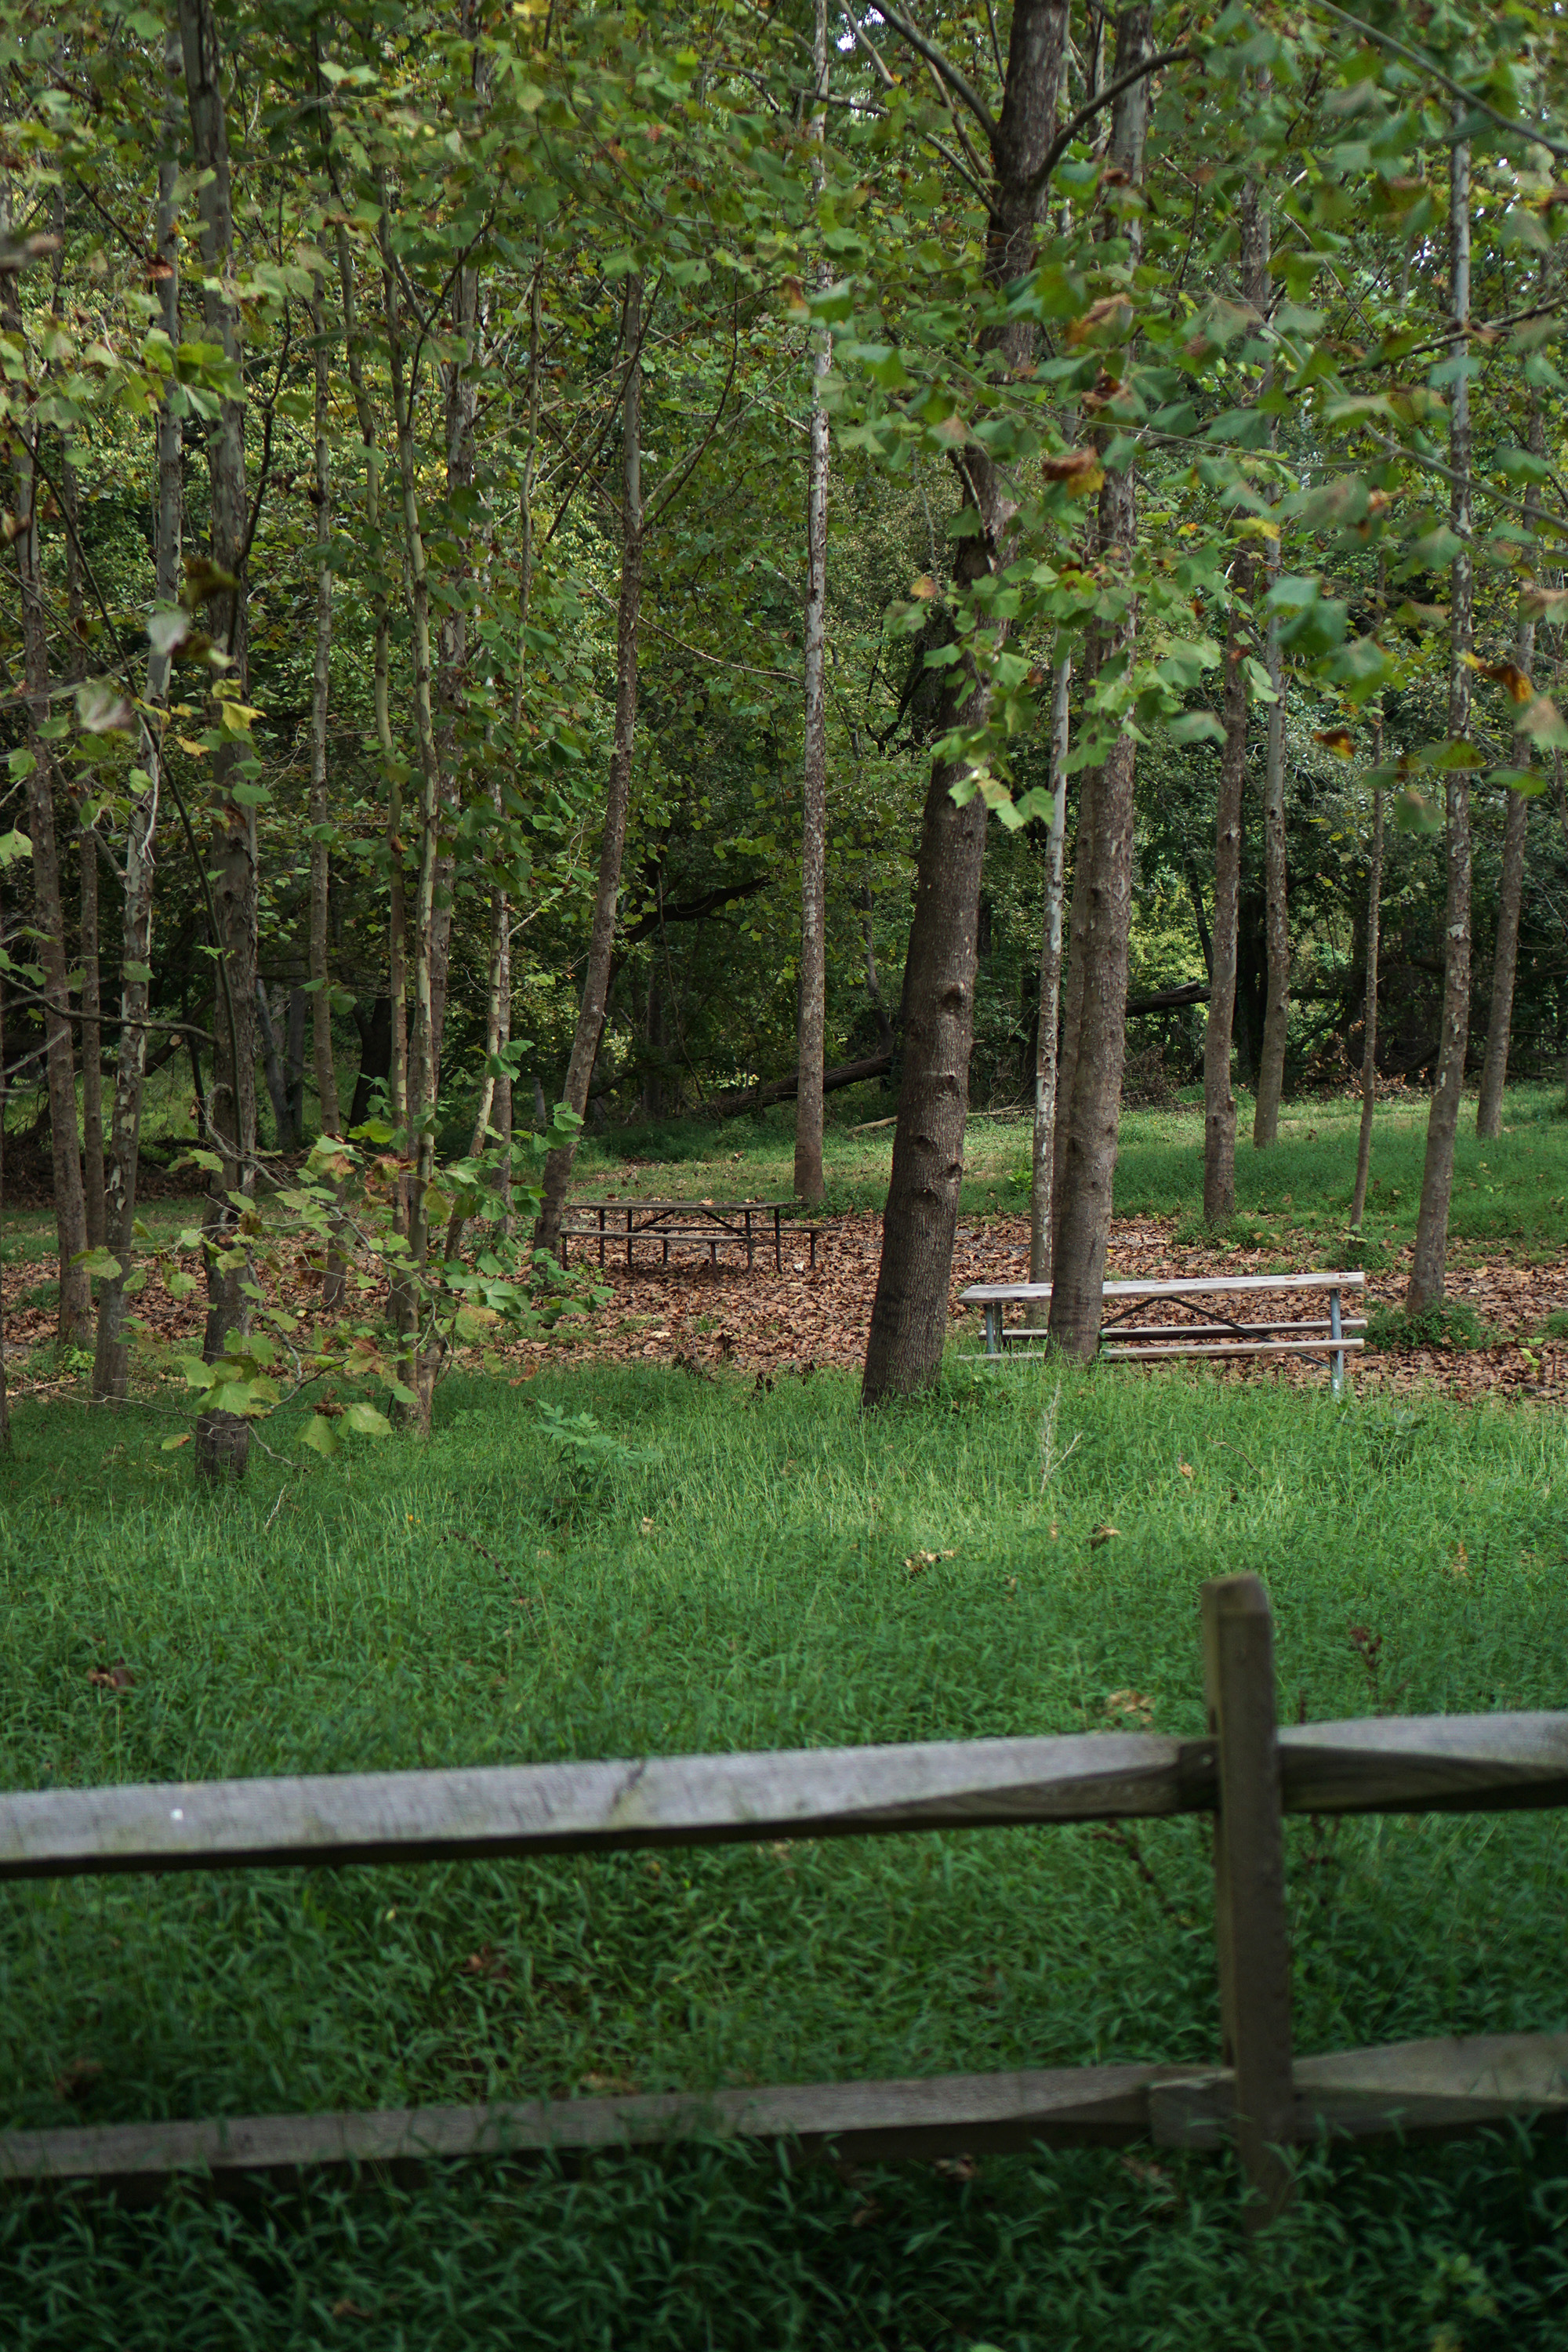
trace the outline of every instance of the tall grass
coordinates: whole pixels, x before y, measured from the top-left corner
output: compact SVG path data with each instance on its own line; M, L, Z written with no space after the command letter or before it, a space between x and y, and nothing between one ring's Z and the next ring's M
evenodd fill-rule
M1037 1380L952 1379L935 1404L861 1419L851 1382L826 1375L772 1391L601 1366L523 1385L452 1383L424 1449L389 1441L295 1473L264 1462L240 1494L205 1500L134 1412L114 1425L24 1405L0 1506L0 1575L9 1634L0 1771L12 1787L1115 1727L1200 1727L1196 1590L1205 1575L1250 1567L1270 1581L1288 1716L1568 1705L1568 1445L1545 1413L1385 1406L1192 1374L1068 1376L1056 1436L1074 1455L1042 1492ZM1205 1826L1179 1821L1126 1834L1084 1827L467 1865L39 1882L0 1897L0 2069L9 2124L59 2123L1147 2058L1207 2061L1216 2043ZM271 2197L237 2217L178 2193L145 2215L33 2201L0 2208L0 2343L48 2347L395 2345L1226 2347L1561 2344L1563 2170L1555 2154L1507 2135L1467 2151L1337 2161L1310 2180L1300 2215L1249 2268L1221 2159L1128 2166L1100 2154L986 2161L973 2179L924 2168L844 2181L762 2155L700 2147L520 2184L465 2172L419 2191ZM1290 1826L1299 2047L1563 2023L1564 1828L1555 1815ZM592 1416L615 1444L580 1454L553 1437L540 1402ZM118 1693L89 1676L121 1663L134 1679Z

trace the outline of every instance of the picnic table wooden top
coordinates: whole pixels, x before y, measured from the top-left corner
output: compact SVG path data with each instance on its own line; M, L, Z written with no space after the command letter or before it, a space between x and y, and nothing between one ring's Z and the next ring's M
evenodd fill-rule
M1104 1282L1102 1296L1106 1300L1172 1297L1190 1294L1235 1294L1364 1287L1364 1271L1352 1270L1258 1276L1199 1276L1144 1281L1119 1280ZM1050 1298L1052 1284L974 1284L960 1293L960 1303L983 1305Z
M620 1199L568 1201L566 1213L629 1213L665 1214L702 1212L715 1217L742 1214L748 1210L793 1214L801 1211L803 1204L794 1202L774 1202L759 1199L737 1202L719 1201L712 1199L662 1201L637 1196Z

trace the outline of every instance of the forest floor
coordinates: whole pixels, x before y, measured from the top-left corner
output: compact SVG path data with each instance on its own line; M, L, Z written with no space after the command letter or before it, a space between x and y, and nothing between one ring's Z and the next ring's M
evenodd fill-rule
M1202 1108L1127 1113L1123 1121L1108 1277L1145 1279L1363 1267L1373 1330L1351 1376L1363 1392L1437 1389L1454 1396L1568 1401L1568 1124L1555 1089L1512 1089L1501 1139L1487 1144L1464 1132L1458 1150L1444 1328L1408 1332L1397 1313L1407 1280L1425 1142L1426 1102L1397 1096L1377 1110L1369 1212L1359 1236L1346 1231L1360 1106L1348 1097L1287 1107L1277 1149L1260 1155L1247 1141L1251 1105L1238 1103L1237 1216L1218 1234L1202 1225ZM783 1271L773 1269L770 1238L749 1272L732 1255L711 1266L700 1244L675 1245L670 1267L656 1263L657 1245L639 1245L631 1269L606 1251L605 1307L514 1350L517 1374L573 1360L663 1363L701 1373L729 1368L763 1381L862 1363L879 1259L892 1129L880 1122L866 1133L842 1123L827 1130L826 1204L786 1223ZM790 1201L794 1119L786 1112L709 1125L689 1120L592 1139L580 1153L576 1195L630 1207L650 1200ZM952 1354L978 1348L978 1316L957 1304L968 1283L1026 1278L1029 1130L1026 1120L982 1115L971 1120L950 1298ZM59 1386L63 1370L51 1358L53 1221L36 1208L6 1216L6 1361L18 1383ZM141 1310L160 1339L180 1340L200 1329L200 1297L177 1305L155 1280ZM1265 1359L1216 1370L1215 1378L1313 1385L1325 1377L1318 1360ZM163 1197L147 1203L147 1223L161 1239L196 1219L196 1202ZM817 1225L816 1266L793 1226Z

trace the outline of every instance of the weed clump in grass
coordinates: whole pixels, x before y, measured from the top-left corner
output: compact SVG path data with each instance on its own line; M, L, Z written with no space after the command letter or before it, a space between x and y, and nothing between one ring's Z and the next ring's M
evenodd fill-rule
M1415 1314L1402 1307L1373 1307L1368 1314L1365 1338L1367 1346L1390 1352L1423 1350L1456 1351L1480 1349L1495 1344L1499 1335L1467 1301L1441 1302Z

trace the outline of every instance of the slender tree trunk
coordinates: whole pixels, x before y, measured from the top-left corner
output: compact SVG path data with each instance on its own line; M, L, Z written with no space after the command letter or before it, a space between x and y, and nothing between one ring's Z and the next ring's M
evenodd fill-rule
M411 1412L421 1434L428 1432L433 1397L433 1367L426 1361L419 1326L421 1282L429 1255L428 1194L434 1166L437 1038L433 988L434 923L441 811L440 770L435 733L427 567L419 516L411 383L407 379L395 273L391 257L391 215L384 210L381 228L390 374L402 497L404 550L413 649L413 695L419 767L418 863L412 936L414 1015L408 1072L408 1134L414 1166L408 1208L409 1280L396 1286L395 1310L405 1354L404 1381L418 1399Z
M90 1278L76 1260L88 1247L62 897L55 816L55 774L51 747L40 731L49 718L50 664L42 576L37 439L40 428L36 419L16 427L12 439L16 526L12 549L19 583L29 750L32 761L27 787L37 941L35 951L43 973L48 1107L59 1270L58 1338L61 1346L84 1347L90 1332ZM20 341L25 331L13 272L2 279L6 330Z
M813 339L806 517L807 585L804 635L804 739L802 839L802 910L797 1065L798 1083L794 1191L802 1202L818 1202L825 1197L823 1072L825 1058L826 987L826 572L829 435L820 388L831 364L831 336L823 329ZM822 161L829 66L827 0L815 0L814 85L818 105L811 128L818 152L813 165L813 185L819 198L825 175Z
M1236 1213L1235 1167L1237 1109L1231 1086L1231 1059L1237 985L1243 803L1248 709L1243 662L1244 641L1234 619L1226 646L1224 694L1225 730L1217 798L1213 958L1205 1048L1205 1219L1211 1228L1226 1223ZM1237 557L1232 583L1238 610L1251 601L1255 567L1245 552Z
M1478 1109L1477 1136L1489 1140L1500 1136L1503 1093L1507 1076L1526 847L1528 803L1521 792L1508 791L1491 1001ZM1521 602L1516 630L1514 665L1528 679L1534 658L1535 622ZM1532 404L1529 445L1533 455L1544 456L1544 424L1539 394ZM1517 768L1529 767L1532 756L1531 739L1515 730L1512 758ZM1539 511L1539 488L1531 483L1525 499L1528 527L1533 530Z
M1382 782L1373 786L1373 838L1368 886L1366 944L1367 962L1362 1078L1362 1101L1356 1169L1350 1221L1352 1229L1359 1231L1364 1213L1369 1175L1375 1099L1381 908L1384 849L1384 802ZM1382 765L1384 722L1381 704L1373 723L1373 769ZM1380 582L1384 568L1380 562Z
M120 1275L100 1283L92 1392L97 1402L124 1402L129 1391L129 1345L125 1324L125 1284L133 1270L140 1128L144 1095L148 1011L163 736L172 657L153 648L148 657L146 700L153 715L142 724L138 765L145 781L132 802L127 826L122 919L121 1018L111 1116L106 1203L107 1243L120 1261ZM173 345L180 341L177 201L184 62L178 23L165 36L163 109L154 249L162 272L158 279L163 329ZM157 489L154 548L154 602L165 610L174 604L180 585L183 518L183 426L173 403L167 397L159 406L156 429ZM194 1036L189 1038L199 1105L202 1097Z
M11 1436L5 1349L4 1301L5 1252L0 1246L0 1450L10 1453ZM8 1091L5 1073L5 1019L4 963L0 961L0 1235L4 1230L5 1134ZM6 930L4 910L0 908L0 952L5 950Z
M385 843L388 896L388 992L391 1029L387 1089L390 1121L395 1129L405 1130L407 1118L406 926L401 774L390 717L390 601L387 567L389 552L382 524L380 467L374 412L364 373L359 336L353 252L345 228L337 228L336 249L342 307L345 352L365 463L365 531L374 565L371 593L374 626L373 700L376 736L386 792Z
M1231 1088L1231 1064L1237 1006L1239 904L1249 708L1243 661L1258 569L1250 553L1243 550L1235 560L1232 583L1234 601L1225 673L1225 729L1216 821L1214 961L1205 1033L1205 1217L1211 1228L1227 1222L1235 1213L1236 1105ZM1271 773L1266 772L1265 822L1270 995L1281 1059L1270 1065L1271 1034L1267 1020L1258 1071L1258 1106L1254 1139L1272 1140L1277 1133L1285 1019L1285 996L1276 985L1274 874L1270 861ZM1258 180L1247 181L1240 205L1240 289L1261 332L1268 307L1269 217ZM1281 908L1284 868L1279 873Z
M1032 1152L1029 1282L1042 1284L1051 1280L1055 1154L1058 1072L1058 1024L1063 940L1064 866L1067 788L1066 761L1069 742L1070 656L1063 655L1057 661L1054 677L1051 740L1053 793L1047 846L1047 866L1042 918ZM1043 1302L1029 1308L1027 1319L1032 1328L1046 1328L1048 1317Z
M1054 1265L1056 1233L1059 1230L1065 1202L1068 1123L1061 1112L1073 1100L1083 1002L1085 961L1089 924L1089 878L1094 870L1095 778L1087 784L1080 780L1074 845L1073 886L1067 940L1066 973L1063 987L1053 1132L1050 1219L1053 1236L1048 1252ZM1092 623L1085 633L1082 663L1086 694L1098 676L1101 656L1100 631ZM1085 535L1098 545L1098 510Z
M273 1113L276 1150L283 1154L293 1150L295 1144L286 1072L265 982L258 974L256 983L256 1000L264 1076Z
M312 298L311 315L314 344L316 508L316 624L312 708L310 785L310 967L311 988L313 1063L321 1134L331 1138L341 1134L341 1111L336 1081L329 949L330 840L328 787L328 733L332 612L331 547L333 524L331 501L330 386L326 331L319 280Z
M1289 1016L1290 950L1284 795L1285 777L1285 688L1278 616L1268 617L1265 657L1274 698L1268 711L1263 816L1265 867L1268 998L1259 1062L1254 1127L1254 1148L1266 1149L1277 1142ZM1271 545L1265 565L1271 577L1279 570L1279 548Z
M1054 1343L1086 1360L1098 1347L1117 1151L1123 1065L1131 908L1135 743L1125 732L1111 747L1100 771L1085 770L1080 790L1080 842L1087 836L1090 855L1081 879L1075 875L1075 931L1080 886L1084 910L1081 995L1070 1097L1058 1096L1067 1111L1060 1213L1055 1240L1049 1330ZM1107 473L1100 497L1099 538L1102 554L1125 570L1136 544L1135 474L1131 467ZM1141 76L1115 100L1110 150L1111 163L1135 187L1142 181L1148 111L1148 81ZM1152 7L1143 4L1121 9L1117 23L1115 77L1130 72L1151 54ZM1135 656L1138 615L1132 604L1113 635L1108 653L1130 667ZM1142 252L1139 224L1135 215L1126 224L1134 268Z
M962 766L937 759L932 767L923 814L914 911L904 977L902 1073L880 1261L863 1378L863 1404L931 1386L940 1373L963 1163L986 811L978 793L961 807L952 793L965 780ZM1053 137L1068 10L1065 0L1015 0L1000 120L993 142L994 190L985 274L994 289L1011 284L1032 268L1047 191L1032 185ZM1016 500L983 446L970 443L961 467L966 522L973 534L959 539L953 575L960 596L1008 562L1016 539ZM980 725L989 709L989 687L965 661L946 671L938 732ZM980 345L1011 372L1032 362L1033 328L1021 320L981 331Z
M622 415L623 473L621 581L617 612L616 702L614 739L584 992L563 1092L565 1107L581 1118L586 1108L588 1089L605 1016L633 763L638 683L637 638L643 577L643 509L641 478L641 278L627 279L623 331L626 366ZM575 1146L574 1140L548 1153L536 1246L555 1253Z
M1447 1239L1455 1150L1468 1039L1471 867L1468 770L1454 767L1446 772L1447 882L1444 998L1438 1062L1429 1119L1422 1190L1406 1307L1413 1316L1441 1304L1445 1294ZM1461 544L1452 564L1448 733L1453 742L1468 739L1470 728L1473 567L1470 530L1471 439L1468 382L1461 373L1452 385L1450 420L1451 520ZM1460 142L1451 153L1449 213L1451 301L1456 331L1449 352L1461 367L1466 358L1470 281L1469 148Z
M456 826L459 792L461 706L468 678L469 647L467 601L472 581L471 536L464 530L461 559L445 577L460 602L443 605L438 629L436 682L437 783L443 833L449 835ZM478 275L467 268L458 269L451 291L451 333L464 346L463 356L445 367L447 497L455 510L463 510L471 496L475 473L473 431L476 410L475 364L478 324ZM430 949L434 1084L437 1091L448 990L456 865L454 851L441 847L437 859Z
M209 1304L202 1353L209 1362L223 1353L227 1338L248 1331L246 1261L234 1265L235 1196L254 1192L257 1117L253 1031L258 902L256 813L232 797L249 752L247 738L226 733L213 755L213 782L218 808L211 850L219 962L219 1008L208 1110L211 1141L224 1165L210 1187L205 1221ZM228 140L221 81L221 60L212 0L177 0L200 226L205 328L243 381L239 315L223 290L232 270L233 223ZM207 436L211 562L233 583L212 600L213 635L232 660L224 680L241 704L248 698L247 601L243 573L247 519L242 397L226 399ZM196 1469L208 1478L243 1475L249 1451L249 1425L240 1417L212 1410L199 1417L196 1434Z
M1263 814L1266 911L1267 1005L1258 1057L1253 1138L1255 1149L1266 1149L1277 1142L1289 1028L1290 959L1284 794L1285 782L1286 711L1279 619L1271 614L1266 625L1265 659L1273 697L1267 714ZM1242 294L1262 321L1269 309L1270 214L1261 188L1250 182L1243 200ZM1270 586L1280 573L1281 556L1279 539L1268 542L1263 571ZM1271 79L1265 70L1257 79L1260 96L1268 90ZM1272 362L1262 379L1264 392L1273 387ZM1278 442L1278 420L1270 424L1270 446Z
M96 1250L106 1243L105 1163L102 1093L102 1055L98 851L98 838L92 824L79 825L79 851L80 865L80 929L83 1171L85 1225L89 1245Z
M83 1170L85 1224L89 1245L96 1250L105 1244L105 1170L102 1101L102 1055L98 838L92 825L79 821L81 1037ZM68 623L69 637L68 677L79 681L84 675L82 653L86 635L83 567L81 559L78 480L69 440L61 436L59 488L66 538ZM79 804L81 816L87 814L90 799Z

